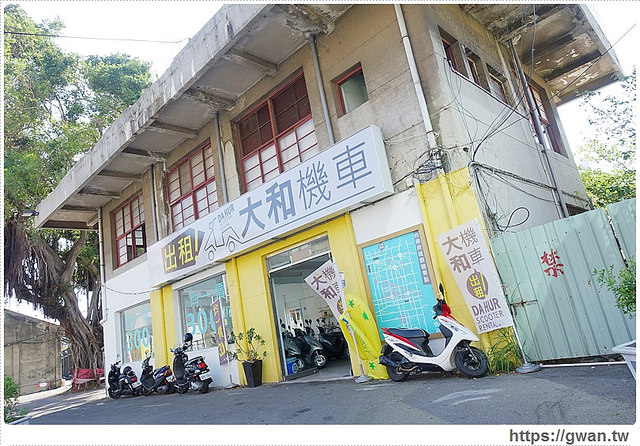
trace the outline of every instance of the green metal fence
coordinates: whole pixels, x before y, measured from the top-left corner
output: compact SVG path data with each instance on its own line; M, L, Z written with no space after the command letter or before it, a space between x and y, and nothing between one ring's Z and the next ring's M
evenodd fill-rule
M507 289L507 297L519 335L524 345L525 353L530 361L592 356L612 353L611 348L635 338L635 320L624 314L616 307L614 294L597 283L593 272L613 265L616 270L625 266L620 246L626 257L635 256L635 198L609 207L612 218L612 225L604 209L598 209L566 219L559 220L534 228L494 238L491 243L495 261L502 280Z

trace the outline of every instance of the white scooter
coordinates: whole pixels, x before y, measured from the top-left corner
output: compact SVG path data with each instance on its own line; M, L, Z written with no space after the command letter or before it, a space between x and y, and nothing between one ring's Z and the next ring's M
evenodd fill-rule
M390 378L394 381L405 381L409 375L417 374L424 371L452 371L457 368L463 375L475 378L483 376L488 372L488 361L484 352L477 348L470 346L470 343L479 340L476 335L453 318L449 307L444 299L438 299L434 307L435 317L440 323L440 329L445 339L444 349L436 355L432 351L429 345L429 335L427 331L420 329L382 328L384 338L386 343L383 347L379 360L380 364L385 365ZM444 290L440 283L440 291L444 297Z

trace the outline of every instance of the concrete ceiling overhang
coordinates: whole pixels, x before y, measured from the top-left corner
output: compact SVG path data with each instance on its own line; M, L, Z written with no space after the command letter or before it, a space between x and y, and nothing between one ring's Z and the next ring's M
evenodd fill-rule
M190 41L176 57L166 72L134 104L124 111L99 140L71 169L54 190L36 207L35 226L43 228L97 230L98 209L113 199L121 196L123 190L132 183L141 181L144 174L154 163L165 160L170 152L183 142L197 137L198 132L219 110L233 110L239 97L265 76L274 76L283 62L305 44L311 34L328 33L333 31L335 21L351 6L338 4L286 5L249 4L225 5L212 18Z
M512 39L524 69L527 74L532 64L531 51L535 22L535 34L533 64L533 70L547 82L556 104L562 104L576 98L581 92L595 90L619 79L622 74L620 64L610 44L586 5L572 4L504 4L469 4L459 6L486 27L501 43L508 45Z

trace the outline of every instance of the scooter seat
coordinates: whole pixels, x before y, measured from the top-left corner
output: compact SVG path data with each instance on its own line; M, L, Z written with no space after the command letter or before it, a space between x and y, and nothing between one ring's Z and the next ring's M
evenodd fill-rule
M403 337L407 338L411 338L420 337L429 338L429 335L427 331L423 329L408 329L392 328L388 328L389 333L397 335Z

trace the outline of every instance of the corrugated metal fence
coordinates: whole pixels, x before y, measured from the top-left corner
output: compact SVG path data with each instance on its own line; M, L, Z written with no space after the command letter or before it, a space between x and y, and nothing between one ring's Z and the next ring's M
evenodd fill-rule
M635 257L635 198L608 207L611 223L604 209L598 209L566 219L559 220L531 229L504 235L491 240L494 258L503 283L507 286L509 304L526 354L531 361L611 354L611 348L635 338L635 320L624 314L616 307L614 294L597 283L593 271L607 268L612 264L617 271L624 266L621 248L626 258Z

